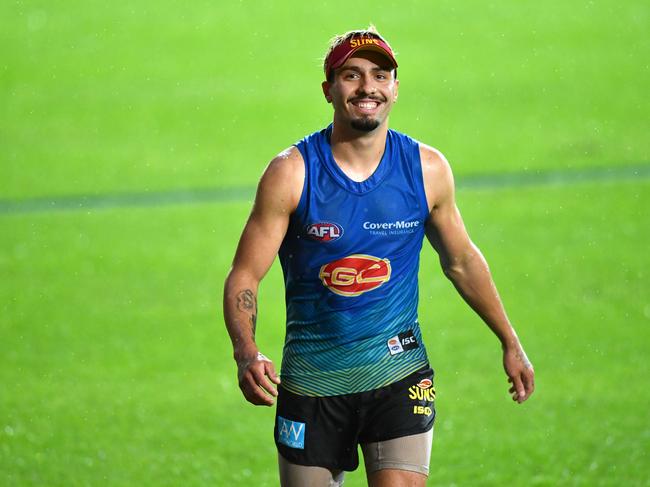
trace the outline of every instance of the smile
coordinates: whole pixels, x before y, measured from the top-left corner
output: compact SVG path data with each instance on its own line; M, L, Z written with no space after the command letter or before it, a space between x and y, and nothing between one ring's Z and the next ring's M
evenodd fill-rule
M380 104L380 101L366 99L354 100L350 103L362 111L373 111L377 109Z

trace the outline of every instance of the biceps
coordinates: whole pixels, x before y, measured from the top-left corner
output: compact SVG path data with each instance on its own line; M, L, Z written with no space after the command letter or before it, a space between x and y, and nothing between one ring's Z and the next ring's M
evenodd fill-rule
M289 219L288 215L280 214L274 214L270 212L259 212L254 210L249 219L242 234L233 263L233 270L249 274L256 282L262 279L273 263L287 230Z
M431 214L427 223L426 234L429 241L439 255L443 264L451 264L455 262L468 252L472 245L464 225L464 223L456 205L452 205L448 209L440 210L434 210Z

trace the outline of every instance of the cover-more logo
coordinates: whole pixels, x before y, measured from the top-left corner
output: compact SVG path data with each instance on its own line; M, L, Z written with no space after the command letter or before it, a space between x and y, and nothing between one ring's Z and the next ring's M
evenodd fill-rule
M415 233L421 226L421 222L418 220L397 220L395 221L365 221L362 225L363 229L369 232L369 234L377 236L393 236L411 234Z
M319 276L324 286L336 294L349 297L356 296L378 288L384 283L390 280L391 270L390 260L362 254L354 254L324 265L320 269Z
M339 224L331 222L320 222L307 225L305 229L306 234L312 239L322 242L328 242L339 239L343 234L343 229Z
M400 221L388 222L375 222L365 221L362 225L364 229L369 230L381 230L406 229L418 227L420 224L420 222L416 220L410 221L398 220Z

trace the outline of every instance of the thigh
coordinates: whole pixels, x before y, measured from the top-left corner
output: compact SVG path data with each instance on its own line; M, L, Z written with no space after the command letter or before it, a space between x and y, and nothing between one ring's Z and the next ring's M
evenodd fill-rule
M367 475L368 483L368 487L425 487L427 479L427 476L418 473L400 470L380 470Z
M370 480L372 473L376 477L382 477L378 473L385 470L395 470L417 474L425 479L429 472L430 456L433 433L433 429L423 433L382 441L361 444L367 474ZM394 474L400 475L399 471Z
M326 469L353 471L358 467L358 420L354 398L349 396L313 397L295 395L280 386L276 410L275 441L279 454L291 464L322 467Z
M344 476L344 472L340 470L331 470L326 468L313 466L307 466L291 463L278 453L278 461L281 487L339 487L343 485Z
M388 440L420 434L432 430L435 419L435 389L433 385L433 370L429 368L424 368L403 379L386 387L370 392L364 399L364 413L359 438L361 444L381 442Z

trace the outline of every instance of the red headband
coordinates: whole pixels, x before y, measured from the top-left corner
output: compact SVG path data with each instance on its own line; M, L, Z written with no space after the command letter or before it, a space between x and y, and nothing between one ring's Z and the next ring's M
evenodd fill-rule
M339 45L331 51L326 60L324 68L326 78L330 72L342 66L351 56L354 52L365 50L371 50L381 53L389 59L393 68L397 68L398 65L391 48L388 44L379 38L368 36L357 36L349 39Z

